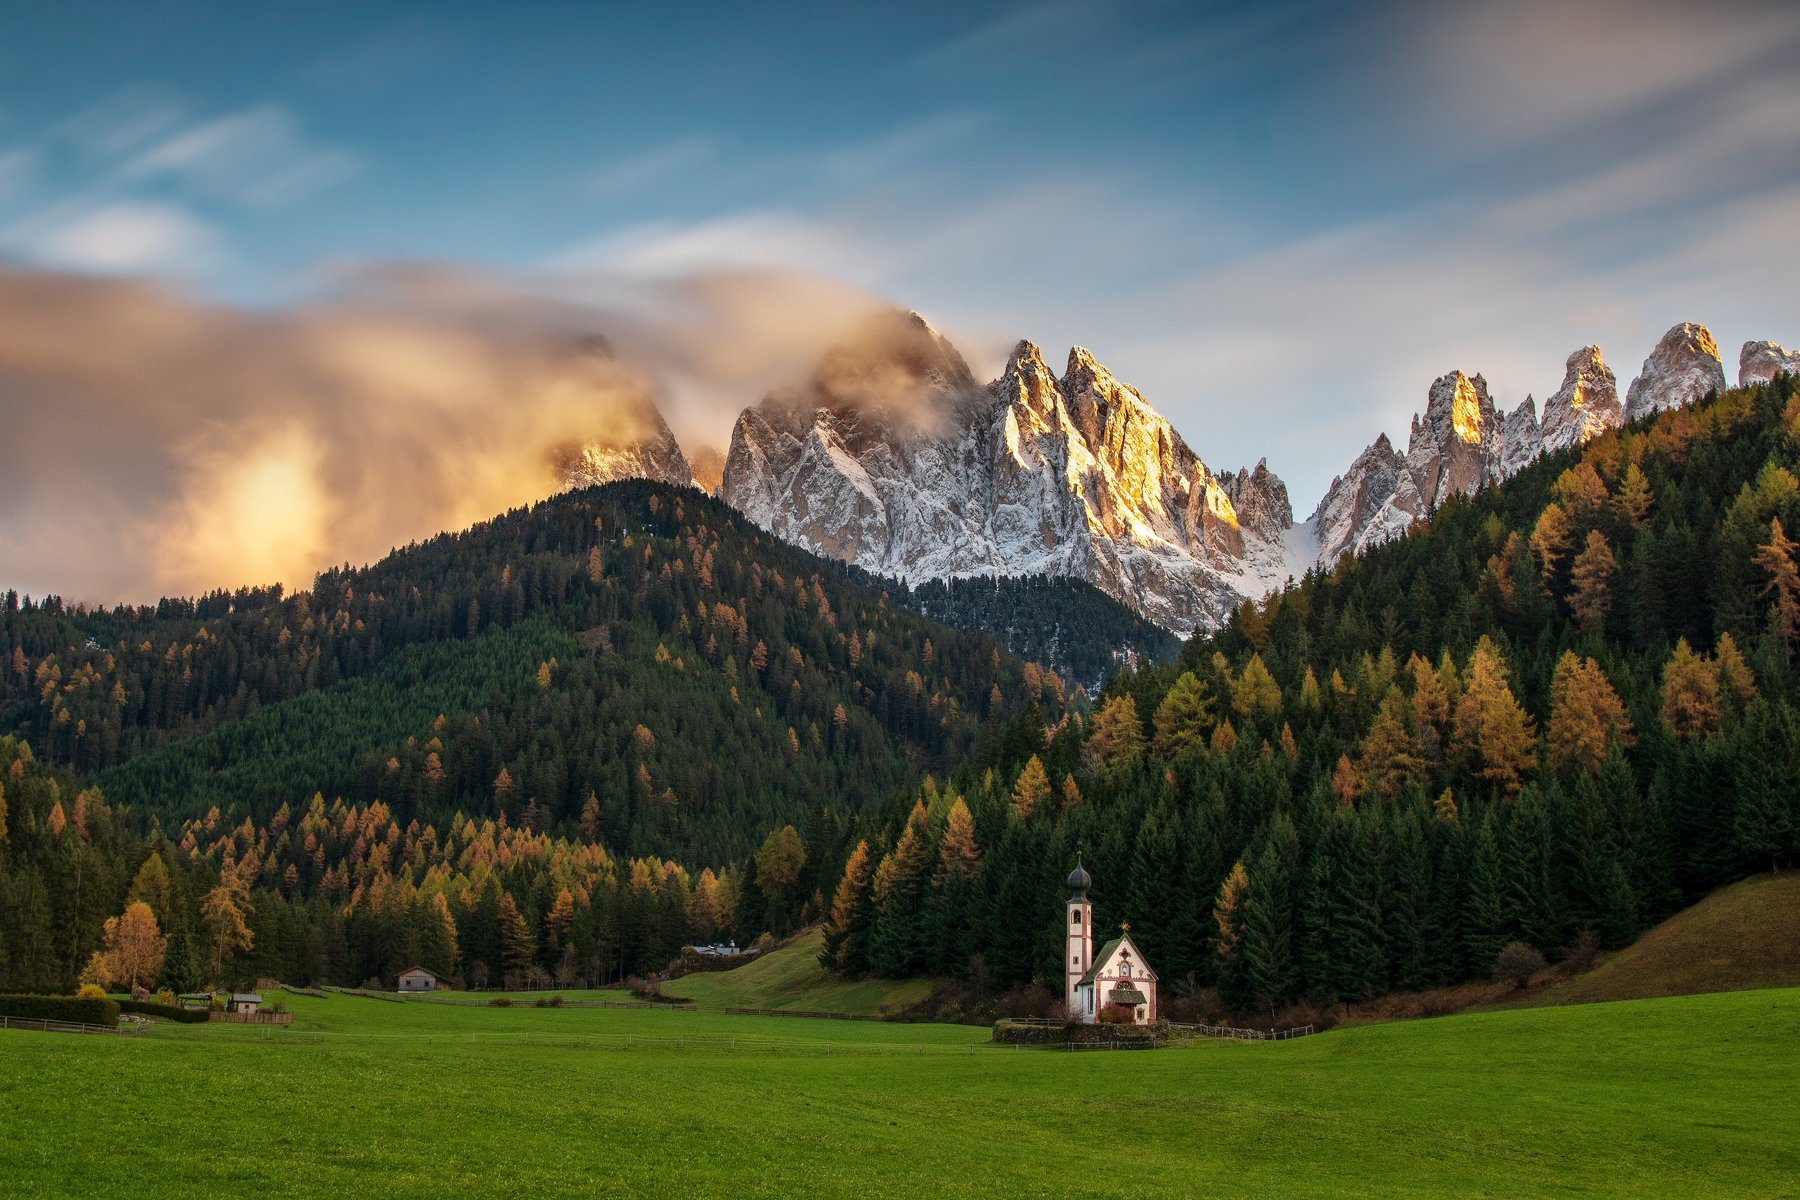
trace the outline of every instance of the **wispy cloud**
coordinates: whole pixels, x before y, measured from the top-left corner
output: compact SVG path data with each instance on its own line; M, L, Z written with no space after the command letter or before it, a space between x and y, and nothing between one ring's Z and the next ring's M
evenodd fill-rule
M220 256L220 238L214 228L180 207L151 201L127 200L97 206L49 229L35 246L40 258L84 270L113 273L148 273L199 274L215 265Z
M662 183L699 167L716 154L718 146L713 139L697 135L682 138L611 161L590 172L582 181L585 190L597 196L608 197L628 193L650 185Z

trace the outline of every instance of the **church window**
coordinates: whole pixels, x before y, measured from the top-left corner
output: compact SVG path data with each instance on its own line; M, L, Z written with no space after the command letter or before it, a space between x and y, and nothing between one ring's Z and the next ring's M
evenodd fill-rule
M1080 925L1081 919L1079 911L1071 912L1071 921L1073 925Z

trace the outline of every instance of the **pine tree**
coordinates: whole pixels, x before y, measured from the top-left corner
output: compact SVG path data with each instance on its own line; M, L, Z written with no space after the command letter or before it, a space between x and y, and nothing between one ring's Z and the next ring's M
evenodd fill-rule
M1272 845L1265 848L1250 879L1242 904L1242 939L1239 947L1243 970L1243 986L1247 999L1271 1012L1291 992L1293 968L1289 918L1285 908L1287 884L1286 865Z
M1561 505L1551 501L1542 511L1529 538L1529 548L1537 563L1545 586L1553 586L1559 566L1568 553L1572 539L1571 521Z
M1175 757L1192 746L1202 744L1213 724L1215 704L1205 686L1192 671L1180 674L1154 713L1153 720L1155 731L1154 745L1157 752L1166 757Z
M1280 687L1258 653L1253 653L1242 673L1232 686L1232 708L1242 719L1249 720L1259 715L1279 712L1282 700Z

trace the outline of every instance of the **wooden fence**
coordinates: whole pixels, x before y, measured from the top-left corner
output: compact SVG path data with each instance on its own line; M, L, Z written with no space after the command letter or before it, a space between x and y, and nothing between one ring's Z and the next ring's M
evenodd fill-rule
M245 1013L214 1011L209 1014L208 1021L213 1022L291 1026L294 1014L266 1012Z
M111 1035L118 1036L139 1036L143 1025L135 1021L110 1027L106 1026L39 1019L0 1016L0 1029L17 1029L37 1031Z
M790 1017L862 1021L885 1021L890 1018L878 1015L855 1014L835 1012L792 1010L776 1010L742 1007L724 1007L717 1011L728 1014L773 1017Z
M1201 1024L1172 1024L1170 1028L1187 1036L1200 1036L1238 1040L1279 1041L1313 1034L1318 1031L1311 1024L1283 1029L1257 1029Z

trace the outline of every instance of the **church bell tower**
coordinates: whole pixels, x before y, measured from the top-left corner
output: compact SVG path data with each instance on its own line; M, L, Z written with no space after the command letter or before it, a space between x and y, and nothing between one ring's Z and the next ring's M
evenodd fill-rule
M1084 997L1092 995L1091 991L1083 993L1078 985L1092 966L1093 940L1091 904L1086 895L1091 883L1091 875L1081 866L1079 853L1077 866L1066 879L1071 893L1067 906L1065 968L1065 1003L1071 1017L1077 1019L1091 1019Z

